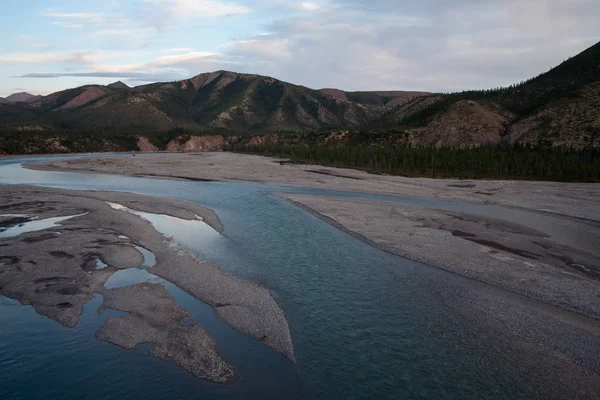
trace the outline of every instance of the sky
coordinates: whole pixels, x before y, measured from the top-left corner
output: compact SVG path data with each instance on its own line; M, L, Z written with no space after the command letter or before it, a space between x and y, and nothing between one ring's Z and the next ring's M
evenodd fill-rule
M600 41L600 1L596 0L213 0L0 0L3 12L0 18L0 96L22 91L43 94L88 84L107 84L120 80L132 86L153 82L186 79L201 73L224 69L237 72L257 73L313 88L338 88L346 90L401 90L450 91L488 88L509 85L539 74Z

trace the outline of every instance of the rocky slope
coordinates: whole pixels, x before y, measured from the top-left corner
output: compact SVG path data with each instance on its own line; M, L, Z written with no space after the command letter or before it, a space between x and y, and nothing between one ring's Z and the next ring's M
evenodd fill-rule
M418 97L389 112L376 123L375 130L389 132L389 138L398 142L427 145L468 147L501 142L550 145L563 147L582 148L591 146L600 148L600 42L544 74L525 82L502 89L483 91L472 91L459 93Z
M467 147L476 145L497 143L506 132L507 119L493 110L473 101L467 100L461 100L451 105L448 111L435 117L433 121L424 127L410 130L406 139L410 144L443 147Z
M506 133L505 139L511 142L517 142L533 144L543 142L559 146L569 146L584 147L589 146L600 147L600 81L585 86L571 97L562 99L535 113L512 124Z

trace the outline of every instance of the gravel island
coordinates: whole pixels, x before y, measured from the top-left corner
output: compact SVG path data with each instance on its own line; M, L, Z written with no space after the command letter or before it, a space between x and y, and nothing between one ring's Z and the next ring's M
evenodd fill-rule
M117 203L141 211L166 214L185 219L200 218L219 232L223 227L217 216L207 208L188 202L117 192L74 191L19 185L1 185L0 193L0 294L33 306L36 311L70 327L76 325L83 311L83 306L96 292L105 296L105 308L113 308L130 313L124 318L109 318L97 336L128 349L147 341L157 344L152 352L154 356L173 359L178 365L199 376L217 382L231 381L234 369L219 357L213 338L200 326L179 324L186 312L167 296L162 285L150 285L141 291L139 286L107 290L104 285L112 275L122 269L141 267L145 259L136 246L140 246L155 254L156 264L149 271L181 288L198 299L215 307L218 317L239 331L258 340L294 361L292 340L285 315L267 289L224 273L214 264L201 261L174 247L148 222L133 214L111 208L108 202ZM167 310L172 309L179 312L165 312L167 318L155 322L156 315L137 300L139 294ZM139 338L127 336L133 326L151 328L142 330L149 334ZM174 334L165 339L164 334L167 330Z

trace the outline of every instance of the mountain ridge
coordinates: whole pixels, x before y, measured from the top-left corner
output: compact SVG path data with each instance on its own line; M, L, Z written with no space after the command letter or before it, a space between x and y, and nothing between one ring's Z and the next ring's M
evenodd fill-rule
M41 97L42 96L36 95L34 95L27 92L17 92L19 93L14 93L6 97L7 98L0 97L0 103L16 103L18 102L29 103Z
M34 99L29 103L0 104L0 131L86 132L90 134L118 134L136 136L172 137L175 131L181 138L193 135L251 136L267 134L270 140L285 140L291 134L295 141L334 144L348 141L359 144L452 147L473 147L504 142L579 148L600 146L600 42L546 72L526 81L503 88L446 94L411 91L370 91L354 92L331 88L317 90L256 74L245 74L222 70L202 73L187 79L129 87L120 81L109 85L91 85L65 90Z
M148 84L131 88L114 84L106 86L92 85L60 91L37 99L30 104L31 110L39 116L39 122L47 126L77 129L111 129L166 130L178 126L182 126L199 131L230 131L235 132L290 131L299 132L333 126L359 127L381 116L385 111L384 107L340 100L324 94L319 91L281 81L274 78L253 74L243 74L226 71L216 71L202 74L180 81ZM12 123L17 124L22 123L14 116L3 121L5 125ZM120 118L110 118L109 114L119 114Z

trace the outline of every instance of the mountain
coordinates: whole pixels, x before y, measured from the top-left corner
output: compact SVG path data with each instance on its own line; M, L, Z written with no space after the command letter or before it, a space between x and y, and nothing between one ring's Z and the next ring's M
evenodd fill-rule
M23 110L37 114L36 124L53 129L84 130L106 130L150 132L163 131L179 126L195 132L209 131L243 133L273 131L284 131L299 132L331 127L357 128L377 119L387 111L383 104L363 104L330 96L319 91L258 75L242 74L225 71L217 71L199 75L187 80L164 83L157 83L130 88L119 81L108 86L93 85L62 91L37 99ZM34 121L19 118L18 114L4 115L0 108L0 122L5 126L17 126Z
M183 140L192 135L254 136L267 133L266 138L246 139L241 141L259 144L264 142L329 143L347 142L360 144L471 147L504 142L509 143L538 144L575 148L600 147L600 42L549 71L534 78L509 87L447 94L403 91L383 91L349 92L336 89L315 90L259 75L219 71L201 74L187 80L150 84L131 88L119 81L107 86L91 85L62 91L42 97L34 98L27 94L10 95L10 99L23 98L29 103L15 102L0 104L0 132L9 133L36 132L85 135L105 138L111 135L130 147L134 137L147 136L157 146L163 148L174 139Z
M18 102L29 103L41 97L42 96L34 95L24 92L19 92L21 93L16 93L12 94L5 98L0 98L0 103L14 103Z
M533 144L547 144L566 147L600 147L600 42L547 72L527 81L504 88L480 91L469 91L444 95L434 95L416 98L389 112L375 124L374 129L387 131L393 134L389 139L401 143L407 143L442 146L476 146L481 144L503 142Z
M109 88L116 89L130 89L130 87L121 81L118 81L108 85Z

